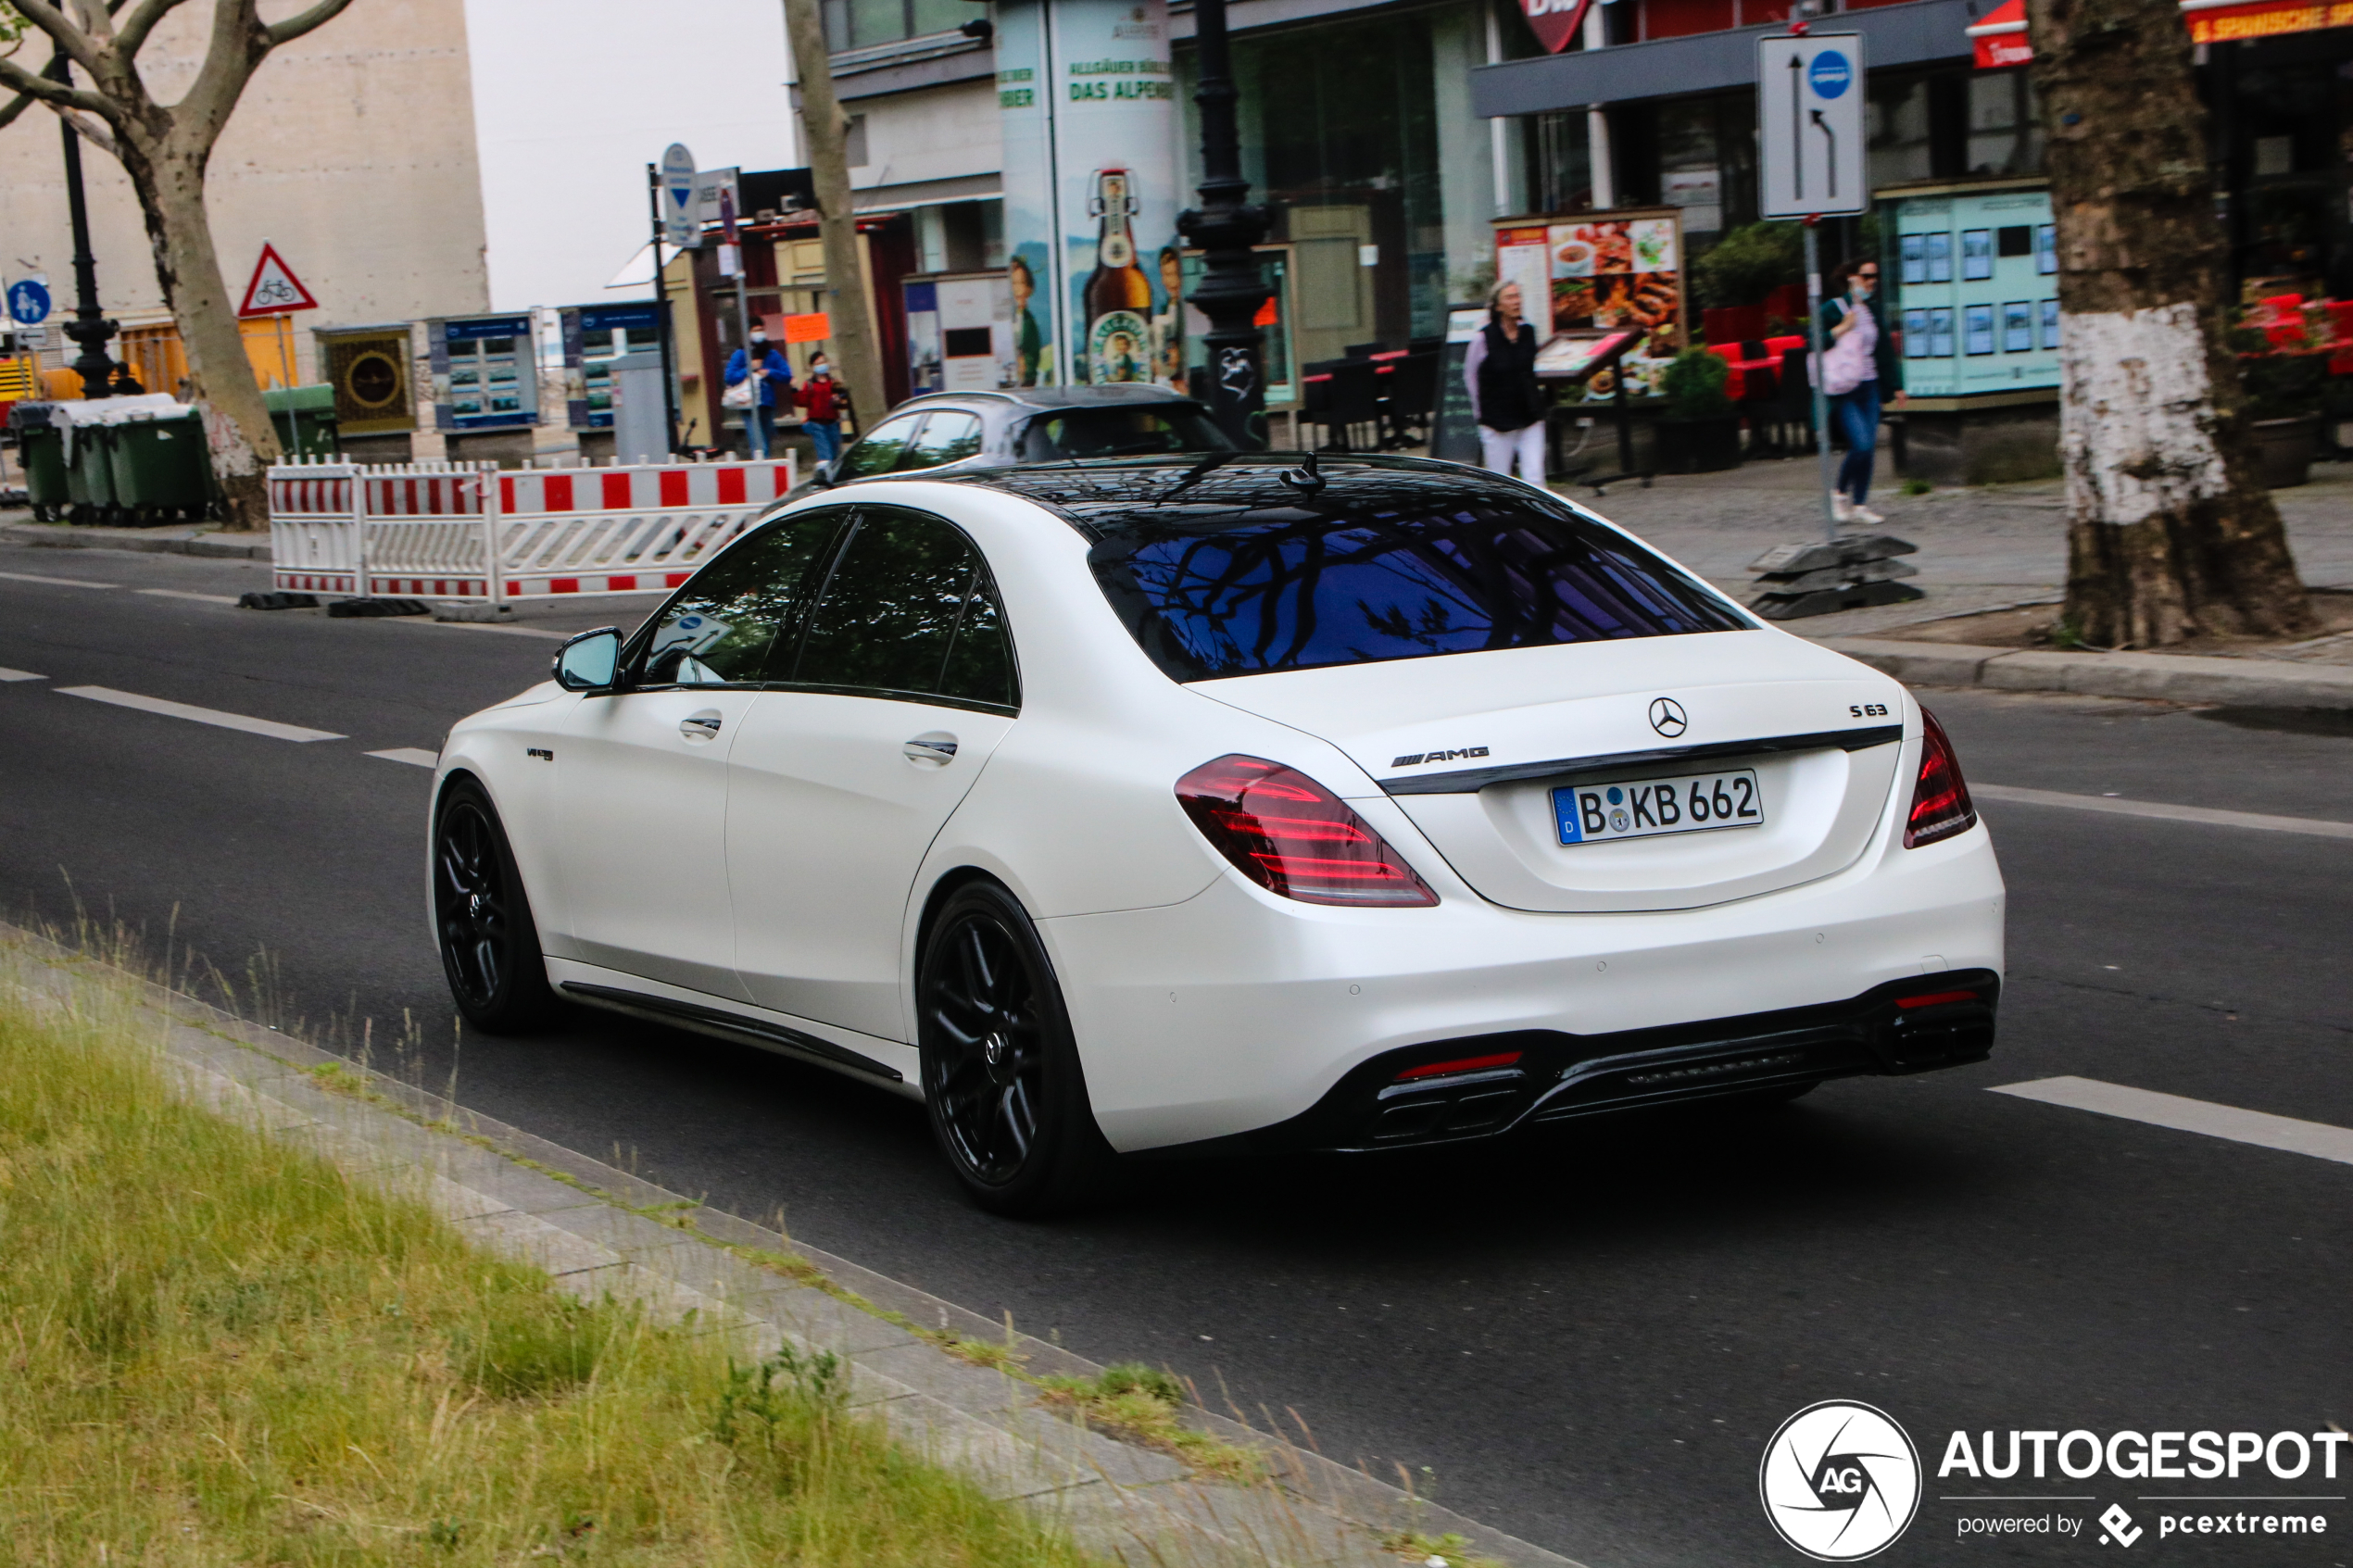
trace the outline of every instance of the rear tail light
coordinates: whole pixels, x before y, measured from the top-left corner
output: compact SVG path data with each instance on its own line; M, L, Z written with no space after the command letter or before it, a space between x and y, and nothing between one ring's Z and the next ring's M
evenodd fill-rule
M1972 990L1954 990L1896 998L1895 1004L1899 1009L1907 1010L1960 1003L1976 1003L1982 1000L1982 994Z
M1195 769L1178 781L1176 793L1185 810L1204 836L1242 872L1275 894L1315 904L1369 907L1428 907L1440 901L1408 864L1345 803L1305 774L1271 761L1231 754Z
M1903 840L1906 848L1923 847L1962 833L1974 825L1978 818L1951 742L1933 714L1922 708L1923 739L1920 765Z

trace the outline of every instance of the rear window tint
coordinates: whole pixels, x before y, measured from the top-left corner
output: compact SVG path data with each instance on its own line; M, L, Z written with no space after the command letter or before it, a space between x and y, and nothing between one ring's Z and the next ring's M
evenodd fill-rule
M1189 681L1489 650L1749 629L1750 623L1705 587L1622 535L1570 511L1490 489L1445 506L1353 510L1270 508L1217 518L1093 517L1101 540L1089 554L1098 581L1145 651L1175 680Z

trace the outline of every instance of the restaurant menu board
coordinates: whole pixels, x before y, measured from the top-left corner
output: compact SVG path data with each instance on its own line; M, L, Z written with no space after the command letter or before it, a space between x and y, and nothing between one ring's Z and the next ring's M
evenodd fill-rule
M1496 227L1497 281L1520 282L1529 320L1547 342L1558 333L1621 330L1638 332L1643 341L1622 360L1618 371L1599 373L1585 383L1588 400L1604 400L1614 392L1617 373L1625 374L1629 395L1653 394L1667 364L1683 345L1685 333L1680 208L1653 213L1596 215L1580 220L1504 220Z
M1460 305L1450 307L1446 338L1441 361L1437 402L1428 456L1440 460L1477 465L1481 459L1481 444L1465 375L1468 346L1483 329L1489 318L1485 306Z
M1883 205L1893 209L1895 254L1882 270L1894 282L1880 327L1901 329L1904 386L1913 396L1950 396L2056 387L2059 384L2057 243L2048 191L2011 186L1978 193L1946 192L1894 197Z

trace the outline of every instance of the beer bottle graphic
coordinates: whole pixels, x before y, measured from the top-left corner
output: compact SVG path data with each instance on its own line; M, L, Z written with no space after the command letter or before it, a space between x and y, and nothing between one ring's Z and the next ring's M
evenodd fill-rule
M1139 262L1130 223L1139 205L1131 189L1129 170L1107 167L1096 172L1097 192L1090 205L1090 215L1099 218L1098 261L1082 295L1089 381L1098 384L1115 382L1149 382L1152 377L1148 323L1151 309L1151 282Z

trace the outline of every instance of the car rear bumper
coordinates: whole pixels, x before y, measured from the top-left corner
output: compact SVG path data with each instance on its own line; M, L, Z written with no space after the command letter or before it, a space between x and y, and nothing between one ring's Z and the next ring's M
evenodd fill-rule
M1128 1153L1228 1140L1356 1149L1494 1135L1527 1123L1864 1073L1914 1072L1984 1058L2003 962L2004 886L1982 827L1942 846L1866 856L1864 864L1806 886L1699 909L1588 915L1533 914L1497 908L1440 877L1441 905L1428 909L1337 909L1275 898L1230 873L1180 905L1038 922L1064 991L1099 1124L1114 1147ZM1382 1096L1407 1066L1515 1051L1519 1079L1495 1080L1483 1111L1453 1110L1453 1092ZM1982 986L1982 1021L1930 1049L1925 1017L1898 1030L1892 997ZM1449 1104L1383 1122L1390 1110Z

